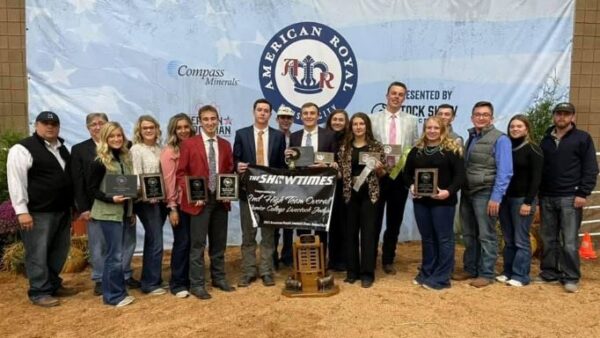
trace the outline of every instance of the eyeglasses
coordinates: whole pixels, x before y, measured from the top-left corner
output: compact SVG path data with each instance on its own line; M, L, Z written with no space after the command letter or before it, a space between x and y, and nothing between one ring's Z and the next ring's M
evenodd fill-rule
M96 123L91 123L87 125L89 128L96 127L100 127L104 126L106 122L94 122Z
M473 116L471 117L478 118L490 118L492 115L488 113L475 113L471 115Z

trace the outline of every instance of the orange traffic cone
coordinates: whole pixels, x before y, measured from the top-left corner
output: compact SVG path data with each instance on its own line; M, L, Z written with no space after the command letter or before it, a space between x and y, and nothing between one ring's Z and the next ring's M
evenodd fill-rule
M595 259L598 257L597 256L593 248L593 244L589 232L585 232L579 251L579 254L581 258L586 259Z

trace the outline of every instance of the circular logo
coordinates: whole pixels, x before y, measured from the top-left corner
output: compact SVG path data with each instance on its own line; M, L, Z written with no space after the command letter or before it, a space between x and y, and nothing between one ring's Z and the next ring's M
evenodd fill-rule
M233 179L229 178L224 178L223 180L223 184L225 187L229 187L233 186L233 183L234 185Z
M275 111L282 105L290 107L295 111L300 111L300 107L307 102L313 102L320 107L319 123L323 123L332 111L339 108L344 109L350 102L356 89L358 77L357 61L349 44L343 36L333 29L320 23L312 22L300 22L288 26L276 33L267 44L261 55L258 72L261 87L264 97L271 102ZM301 124L300 114L296 114L295 122Z
M324 161L324 155L322 154L317 154L315 157L317 161Z
M127 184L128 180L126 176L125 176L120 175L115 178L117 184L122 186Z
M422 183L431 183L432 179L431 174L427 173L423 173L421 176L421 179Z
M148 179L148 185L151 187L155 187L157 186L159 182L157 181L159 180L153 177Z
M384 145L383 149L385 154L386 154L386 155L391 153L392 151L392 147L389 145Z

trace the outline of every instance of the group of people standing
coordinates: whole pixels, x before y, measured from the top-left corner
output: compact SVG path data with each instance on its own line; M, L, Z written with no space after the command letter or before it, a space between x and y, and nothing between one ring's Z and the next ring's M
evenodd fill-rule
M277 110L278 130L269 126L273 106L263 98L253 102L253 125L237 130L233 146L218 135L219 113L214 106L203 106L198 110L199 130L195 135L190 117L182 113L170 118L163 147L159 122L149 114L138 117L131 144L119 122L111 122L104 113L90 113L85 120L91 138L74 146L71 155L59 137L60 122L56 113L44 111L36 118L35 133L10 149L7 167L10 196L19 221L26 252L26 268L30 286L28 294L34 304L47 307L60 304L57 298L75 293L62 285L59 275L69 250L71 209L74 204L78 217L88 220L88 234L94 291L107 304L122 307L135 301L126 290L136 288L149 295L164 295L167 287L178 299L193 295L200 299L209 299L204 257L208 239L211 286L225 292L236 291L226 278L224 263L230 202L215 199L217 174L244 173L250 164L286 169L287 148L297 146L313 147L314 151L335 153L335 161L327 165L337 169L338 179L329 232L316 231L328 254L328 269L346 272L345 282L373 286L379 241L384 215L386 220L380 263L385 274L395 274L395 252L407 197L413 198L415 219L422 238L422 263L412 283L434 290L449 288L452 280L467 280L475 287L484 287L496 280L514 286L528 285L531 260L529 230L538 200L542 210L543 257L538 282L562 282L566 291L577 292L580 276L577 239L583 207L595 184L598 171L593 143L589 135L574 126L575 109L571 103L560 103L553 111L554 123L538 146L531 141L531 128L526 116L517 115L511 118L506 135L493 126L494 108L490 102L476 102L471 113L473 127L466 142L451 129L456 110L449 104L439 106L436 115L427 119L419 136L417 118L401 111L408 87L399 81L388 85L386 109L373 115L335 110L328 116L325 128L319 127L319 106L306 102L298 112L303 128L291 133L295 112L284 105ZM253 228L246 192L241 189L239 197L242 244L241 275L237 287L247 287L259 277L265 286L275 286L274 271L281 265L292 266L293 229ZM144 200L105 193L106 176L112 174L160 174L164 178L166 198ZM171 277L168 287L162 282L163 226L167 218L173 229L174 239L170 263ZM135 247L136 216L145 229L141 281L132 277L131 260ZM207 177L208 199L197 202L187 201L185 176ZM415 172L420 169L437 169L437 185L432 193L424 196L415 187ZM457 203L459 207L465 248L462 272L455 268L454 226ZM504 236L504 272L495 275L498 243L495 224L499 216ZM401 150L390 162L389 154L391 148ZM363 159L364 152L372 155L368 162ZM282 236L281 253L276 249ZM255 240L260 230L260 244ZM299 236L307 231L297 230Z

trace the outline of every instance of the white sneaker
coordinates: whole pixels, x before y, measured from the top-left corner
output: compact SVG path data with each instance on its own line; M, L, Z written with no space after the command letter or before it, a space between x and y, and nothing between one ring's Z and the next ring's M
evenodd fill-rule
M417 279L413 279L412 282L413 285L422 285Z
M187 290L184 290L177 292L175 295L176 298L187 298L189 296L189 292Z
M128 305L132 303L135 299L133 296L126 296L126 297L117 304L116 303L116 308L120 308Z
M524 286L522 282L513 279L509 279L511 280L506 281L506 284L514 287L522 287Z
M148 293L150 295L162 295L166 294L166 290L161 287L159 287Z
M505 275L499 275L495 277L496 281L503 283L505 283L510 279Z
M569 293L575 293L579 292L579 288L577 283L568 282L563 285L565 291Z

